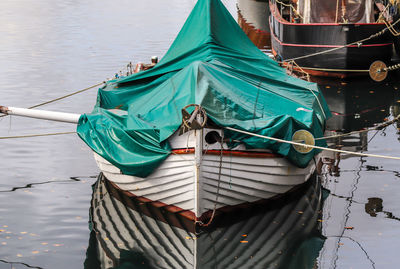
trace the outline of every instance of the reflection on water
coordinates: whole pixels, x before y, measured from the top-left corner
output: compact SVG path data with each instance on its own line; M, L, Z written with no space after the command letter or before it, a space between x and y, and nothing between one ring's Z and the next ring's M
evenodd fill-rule
M113 1L95 0L80 1L74 0L0 0L0 105L27 107L62 96L98 83L112 76L129 62L146 61L153 55L163 56L197 0L155 0L137 1L117 0ZM30 268L61 269L82 268L89 237L88 226L88 213L92 191L91 186L99 172L90 150L75 134L58 136L5 140L0 140L1 151L0 210L0 268ZM0 137L17 135L74 131L74 125L13 117L0 118ZM90 112L95 103L97 90L93 89L79 95L41 107L43 109L79 113ZM232 11L235 6L235 0L223 0ZM70 179L79 175L79 181Z
M320 181L315 177L299 189L278 200L271 200L267 205L250 214L242 212L243 216L234 215L230 218L225 218L224 222L208 229L195 231L190 227L179 226L179 220L163 211L137 204L133 199L120 193L111 186L101 174L93 190L91 214L92 224L92 232L87 253L86 268L136 268L135 266L142 268L312 268L324 241L321 235L321 210L323 202Z
M396 268L400 261L398 251L400 244L399 161L393 160L340 155L332 156L333 166L327 161L323 169L322 185L330 191L324 203L318 200L318 185L311 185L298 196L252 216L197 234L141 215L105 192L103 198L98 197L99 204L93 211L97 217L94 228L99 234L90 234L87 223L94 178L98 173L90 151L75 135L1 141L2 152L0 194L0 268L82 268L85 260L85 268L99 268L100 264L122 266L140 263L136 268L155 268L158 262L170 267L195 263L209 268L218 263L226 267L249 268L275 268L274 262L283 268ZM130 61L146 61L153 55L163 56L194 4L196 0L96 1L2 0L0 4L0 70L1 104L26 107L84 88L113 75ZM373 126L400 113L400 78L395 74L380 84L365 78L343 81L317 80L331 109L335 112L327 127L338 134ZM349 136L330 141L334 147L400 157L399 127L393 125L382 130ZM9 117L0 119L0 136L75 130L75 126ZM90 111L95 101L96 90L49 105L45 109L80 113ZM258 14L246 20L254 25L266 20ZM225 4L236 14L235 0L224 0ZM315 197L304 200L313 192ZM250 0L238 4L250 4ZM70 179L78 174L78 180ZM261 5L266 2L254 1Z
M399 174L399 160L377 158L327 153L324 157L324 164L322 168L322 185L331 192L323 205L322 222L322 233L326 238L314 268L397 268L400 261L398 254L400 230L398 219L400 215L399 196L400 187ZM365 132L364 130L378 125L399 115L400 111L400 72L390 72L388 77L385 81L378 83L373 81L367 76L345 80L317 78L311 78L314 82L318 83L334 116L327 123L327 136L335 136L353 132L352 134L334 138L328 141L331 147L345 150L391 156L400 156L400 123L393 124L381 130ZM245 29L252 29L247 33L257 45L262 36L252 37L258 30L254 26L262 22L258 17L259 10L243 18L249 24L241 27ZM249 0L241 8L239 4L239 17L259 5L259 1Z
M400 210L395 193L400 189L398 160L393 160L337 154L331 154L330 158L323 177L323 186L331 191L323 209L323 233L327 238L319 256L319 268L341 268L351 266L355 268L392 268L394 259L398 259L394 249L400 245L399 240L393 240L393 236L397 236L400 232L400 227L396 227ZM368 127L373 127L397 116L400 102L400 85L399 74L394 73L383 83L376 83L367 78L360 78L347 81L317 80L333 113L333 117L327 123L330 135L362 130ZM400 149L398 141L398 126L394 124L382 129L368 132L357 132L347 136L331 139L328 143L331 147L353 151L393 156L400 156ZM384 204L389 207L384 211ZM376 244L382 246L377 249Z

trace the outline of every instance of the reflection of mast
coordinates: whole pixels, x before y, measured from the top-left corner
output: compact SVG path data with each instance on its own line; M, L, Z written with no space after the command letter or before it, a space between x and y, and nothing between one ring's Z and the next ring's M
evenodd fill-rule
M323 242L320 232L321 222L319 222L322 203L320 180L315 178L306 183L300 189L262 206L255 213L240 219L226 219L226 224L221 226L198 231L195 233L183 225L176 227L179 220L161 210L147 208L145 204L141 205L113 189L101 175L93 190L91 214L92 226L96 234L95 241L91 240L88 250L93 255L87 258L85 264L89 264L89 260L97 259L97 264L101 264L100 268L114 268L118 266L133 266L123 268L134 268L141 264L146 265L138 268L312 268Z

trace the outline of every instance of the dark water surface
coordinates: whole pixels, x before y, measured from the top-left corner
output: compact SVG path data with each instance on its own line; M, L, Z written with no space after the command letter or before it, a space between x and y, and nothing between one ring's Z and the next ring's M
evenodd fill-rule
M337 169L324 167L321 183L327 190L321 191L318 181L314 182L294 198L247 220L200 236L205 247L215 247L219 238L225 241L240 242L228 251L210 252L203 250L205 257L212 256L213 263L206 263L203 268L227 268L231 263L233 268L337 268L397 268L400 261L400 177L399 160L342 156ZM0 4L0 105L27 107L82 89L102 81L124 68L128 62L148 61L152 55L163 56L195 3L195 0L98 1L2 0ZM0 268L83 268L86 259L87 268L96 268L100 259L93 250L94 238L90 236L88 223L92 188L99 172L91 152L77 136L71 135L1 140L0 221ZM400 77L392 76L383 83L375 83L368 78L346 81L318 81L335 116L329 123L329 128L346 132L373 125L400 113ZM371 132L366 136L357 135L335 142L348 150L361 150L370 153L394 156L400 156L399 134L395 126L390 126L383 131ZM74 125L13 117L0 118L0 137L29 134L75 131ZM42 107L46 109L78 113L89 112L94 104L97 91L93 89L79 95ZM155 239L167 236L160 233L172 228L154 224L158 229L141 228L143 238L152 238L151 233L157 234L152 242L154 250L161 249L163 244ZM236 18L235 0L225 0L225 4ZM271 224L286 220L286 224L271 230L267 229ZM327 196L317 204L312 196ZM240 245L241 236L247 233L247 242ZM176 253L186 253L184 249L177 248ZM131 268L146 268L139 264ZM176 269L182 267L182 263L177 263ZM124 225L129 225L128 220L123 220ZM249 264L254 257L258 261ZM141 254L136 254L141 262ZM130 220L137 221L133 215Z

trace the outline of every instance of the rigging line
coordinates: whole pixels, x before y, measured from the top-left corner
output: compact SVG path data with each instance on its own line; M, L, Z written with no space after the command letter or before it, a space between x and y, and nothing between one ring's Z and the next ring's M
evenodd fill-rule
M382 30L364 39L357 41L338 47L326 50L319 52L301 56L289 59L284 60L284 62L292 61L300 59L306 58L323 54L327 53L341 49L345 48L349 46L355 45L374 38L379 36L383 34L388 30L390 31L388 27L387 27ZM392 27L395 25L400 22L400 19L398 19L394 24L393 22Z
M48 104L64 99L69 97L86 91L93 88L101 85L105 83L105 81L102 82L91 86L74 92L57 98L44 102L34 105L30 107L28 107L28 109L32 109L35 108ZM6 115L0 115L0 119L2 117L8 116Z
M382 11L380 11L378 19L376 20L377 22L381 20L383 16L383 20L386 21L384 17L385 17L385 14L384 13L386 12L390 5L390 2L389 5L388 3Z
M287 4L278 0L274 0L278 3L284 6L288 7L296 13L296 15L298 15L301 19L305 19L304 18L292 4Z
M300 73L306 74L299 78L303 79L305 77L307 81L310 81L310 74L308 73L300 66L294 61L290 61L289 63L288 61L288 68L292 68L289 70L292 74L294 71L294 70ZM297 67L292 67L295 66ZM297 68L298 70L295 69Z
M311 91L312 95L313 94L317 101L322 112L325 119L327 118L323 108L320 102L319 98L314 92L314 91L308 88L307 89Z
M281 139L257 134L229 127L224 127L225 129L241 133L266 139L276 141L281 143L285 143L305 147L307 147L329 151L336 152L358 156L367 157L372 157L390 159L400 160L400 157L383 155L374 154L370 154L355 152L348 151L344 150L340 150L331 148L316 146L308 145L301 143Z
M397 31L390 22L388 22L385 20L384 22L388 29L391 33L392 35L396 37L400 35L400 32Z

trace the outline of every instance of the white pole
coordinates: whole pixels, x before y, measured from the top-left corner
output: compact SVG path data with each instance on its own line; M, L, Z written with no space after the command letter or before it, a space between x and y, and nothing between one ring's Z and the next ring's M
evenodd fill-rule
M79 114L67 113L61 112L57 112L41 110L21 108L11 107L0 106L0 113L19 116L34 118L47 120L64 122L77 124L81 115Z

